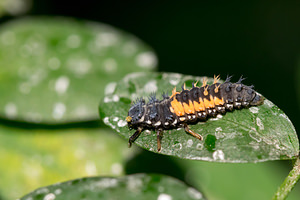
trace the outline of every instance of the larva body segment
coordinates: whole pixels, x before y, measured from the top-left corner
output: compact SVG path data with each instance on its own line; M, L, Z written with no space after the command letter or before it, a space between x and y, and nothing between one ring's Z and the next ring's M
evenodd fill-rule
M130 129L136 129L136 132L129 138L129 147L137 139L143 130L155 130L157 133L158 152L161 150L161 139L164 130L176 129L180 127L184 127L185 131L198 139L202 140L202 136L189 129L188 125L197 123L199 121L205 121L209 118L214 117L218 114L224 114L228 111L232 111L235 109L247 108L251 106L257 106L263 104L264 99L262 96L252 89L252 86L247 86L241 83L242 79L235 83L230 83L230 77L222 84L218 83L219 77L216 76L212 85L207 85L205 79L203 82L203 86L197 87L195 83L190 90L186 89L184 84L182 92L176 92L175 88L170 97L163 95L163 100L158 100L154 94L149 97L149 101L147 104L143 98L137 100L129 110L126 120Z

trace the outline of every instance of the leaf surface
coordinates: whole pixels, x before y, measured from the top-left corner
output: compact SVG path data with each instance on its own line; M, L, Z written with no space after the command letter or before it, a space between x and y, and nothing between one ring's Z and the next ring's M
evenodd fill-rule
M205 138L201 141L189 135L188 136L182 128L175 130L164 131L161 154L170 155L186 159L236 163L245 162L260 162L269 160L292 159L298 155L299 148L298 139L293 125L284 112L270 101L265 99L264 104L260 106L228 112L224 115L219 115L215 118L211 118L205 122L200 122L195 125L191 125L190 128ZM170 73L134 73L127 76L117 84L116 89L106 96L99 107L100 114L105 123L114 129L127 140L135 132L129 130L125 119L132 102L137 98L146 97L152 92L159 94L163 92L170 92L176 85L179 89L184 82L189 89L193 82L198 81L198 85L201 85L203 77L196 77ZM152 131L144 131L141 135L134 143L150 151L157 152L156 134ZM213 82L213 78L208 78L209 85Z
M128 158L132 156L137 152L133 149L128 149L125 141L109 129L97 128L82 128L58 129L49 130L45 129L37 129L25 128L21 129L0 125L0 186L1 194L7 199L16 199L29 192L39 187L80 177L100 175L118 176L124 174L124 164Z
M78 179L41 188L21 198L21 200L25 200L29 198L33 200L54 199L58 200L73 199L83 199L111 200L120 199L126 200L139 199L175 200L180 200L184 199L189 200L204 199L200 192L178 180L167 176L154 174L136 174L134 175L130 175L118 178L106 177L98 177Z
M38 123L46 123L50 124L98 119L97 109L99 97L103 97L105 93L115 86L115 81L119 80L127 73L139 71L151 71L155 69L157 63L156 56L150 48L134 36L104 24L59 17L32 17L11 21L1 26L0 31L0 103L0 116L9 119Z

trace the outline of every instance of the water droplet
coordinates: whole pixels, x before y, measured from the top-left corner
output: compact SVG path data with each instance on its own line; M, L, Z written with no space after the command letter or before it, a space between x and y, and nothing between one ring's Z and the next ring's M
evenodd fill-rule
M69 82L70 82L68 77L64 76L62 76L58 78L55 83L55 90L58 94L62 95L61 94L65 93L68 88L69 84Z
M287 115L285 114L279 114L279 116L284 118L289 121L290 121Z
M57 70L61 65L61 63L59 59L55 57L53 57L48 60L48 65L51 70Z
M107 84L105 88L105 95L112 94L115 90L117 83L116 82L112 82L108 84Z
M127 122L123 120L120 120L117 125L119 126L117 127L123 127L127 125Z
M157 199L158 200L172 200L172 197L170 195L163 193L159 195Z
M70 48L78 48L80 46L81 40L80 36L73 34L74 35L70 35L67 39L66 41L66 45Z
M62 189L59 188L57 189L53 192L57 195L61 194L62 193Z
M152 68L156 67L157 63L157 59L154 53L152 52L143 52L145 53L141 53L137 55L136 60L136 64L141 67L144 68L148 68L152 69Z
M44 69L40 68L38 69L30 75L29 80L29 81L31 85L31 86L36 85L37 85L43 80L47 77L47 71Z
M77 75L82 76L90 72L91 68L92 68L92 64L88 59L82 58L70 58L69 60L68 58L67 65L68 69L71 69L69 70Z
M136 192L142 188L143 186L143 182L140 178L129 176L128 177L127 186L128 190L135 192Z
M49 193L49 189L47 188L41 188L37 190L36 193L37 194L42 194Z
M149 81L149 82L145 84L144 89L144 91L148 93L155 92L156 92L158 88L157 89L157 84L155 80L151 80L153 81Z
M257 117L256 119L256 123L260 130L264 130L264 126L260 118Z
M18 15L26 12L31 6L31 4L27 2L29 1L19 0L11 0L7 1L4 1L4 4L2 3L1 7L4 6L5 11L11 14L12 15ZM3 9L2 7L1 10Z
M56 198L55 194L51 193L47 194L43 199L44 200L54 200Z
M74 151L74 155L77 159L81 159L85 158L86 154L86 153L84 149L79 148Z
M101 33L96 36L95 43L97 48L101 48L114 45L115 44L118 42L118 36L116 34L109 32L105 32L107 33Z
M202 198L202 194L197 190L195 188L189 187L187 190L188 195L192 198L197 199L201 199Z
M196 148L198 150L202 150L203 148L203 144L201 143L197 143Z
M112 99L114 102L118 102L120 99L118 95L113 95Z
M104 123L108 125L109 123L109 117L105 117L103 120Z
M187 147L191 147L193 144L193 140L191 139L190 138L187 142Z
M97 173L97 169L95 163L92 161L87 161L85 165L85 170L87 174L88 175L90 176L98 174Z
M54 106L54 108L52 113L52 117L57 120L62 118L65 113L66 109L65 105L62 103L56 103Z
M123 166L119 163L114 163L111 167L111 171L113 175L121 175L123 171Z
M128 41L130 42L126 42L123 47L122 50L123 54L126 56L131 56L136 53L137 49L137 44L133 41Z
M103 64L104 68L107 73L113 73L117 71L117 65L118 65L116 61L112 58L109 58L105 60Z
M179 143L175 143L174 145L171 146L174 148L180 150L182 149L182 144L178 142Z
M221 127L217 127L215 130L215 134L216 138L217 139L225 137L225 136L226 135L221 132L223 131Z
M25 83L21 83L19 86L19 89L21 93L25 94L29 94L31 90L31 85L29 83L23 82Z
M224 154L222 150L215 150L217 151L213 152L213 159L216 160L224 160Z
M6 45L10 45L14 44L16 40L15 33L11 31L6 31L2 33L0 37L1 37L1 40L2 44Z
M96 182L93 184L91 189L93 190L94 189L103 188L103 189L107 188L116 187L118 184L118 180L114 178L102 178L101 180Z
M258 142L261 142L262 140L262 139L255 128L251 128L251 130L249 132L249 136L253 139Z
M254 113L258 113L259 109L258 107L251 107L249 108L250 112Z
M264 104L271 108L275 105L270 101L266 99L264 100Z
M15 104L11 102L10 102L6 104L4 110L6 117L11 118L15 118L17 115L17 108Z

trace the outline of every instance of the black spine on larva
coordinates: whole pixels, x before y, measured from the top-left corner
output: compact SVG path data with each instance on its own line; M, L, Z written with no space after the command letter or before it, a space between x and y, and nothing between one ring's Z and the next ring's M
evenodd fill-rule
M149 114L148 117L149 115L149 120L153 123L157 122L159 120L159 116L158 107L156 103L150 103L152 104L147 104L147 106L149 110Z
M232 91L233 85L231 82L223 82L225 83L221 84L220 89L220 93L223 98L225 102L225 106L226 108L226 104L233 104L233 95Z

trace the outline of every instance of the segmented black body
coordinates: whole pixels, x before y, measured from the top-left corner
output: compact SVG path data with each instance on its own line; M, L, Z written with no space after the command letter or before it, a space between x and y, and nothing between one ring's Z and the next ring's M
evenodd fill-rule
M164 94L162 100L157 100L155 94L150 96L147 104L143 98L137 100L128 112L128 117L126 118L129 127L138 130L131 137L129 140L130 145L140 134L145 129L157 131L158 150L160 150L160 142L163 130L176 129L180 127L184 127L185 131L197 138L202 140L202 136L189 129L188 125L200 121L204 121L211 117L216 117L217 113L224 114L228 111L232 111L235 109L247 108L251 106L261 105L263 102L263 97L251 88L254 88L251 86L247 86L241 83L243 79L241 78L237 83L230 83L230 77L222 84L218 83L219 78L215 77L214 85L207 85L205 80L201 87L197 87L194 83L190 90L186 89L183 87L181 92L176 92L176 89L172 91L172 95L170 97Z

